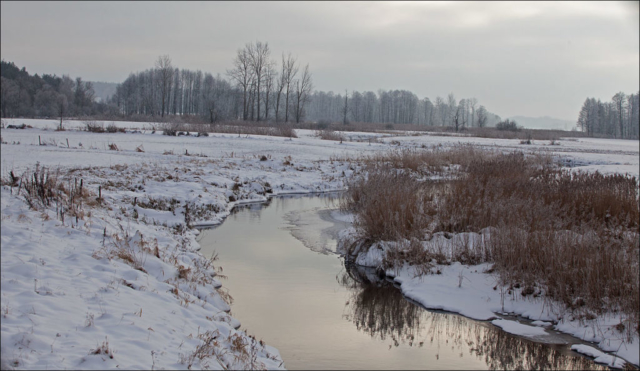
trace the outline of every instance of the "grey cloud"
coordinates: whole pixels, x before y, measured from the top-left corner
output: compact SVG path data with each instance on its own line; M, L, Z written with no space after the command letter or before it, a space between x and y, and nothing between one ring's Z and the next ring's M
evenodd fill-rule
M302 64L310 63L316 89L339 91L350 90L407 89L431 98L454 92L458 98L474 96L491 110L505 117L515 115L541 116L546 115L573 120L587 95L607 99L618 91L635 92L639 89L638 3L586 2L198 2L19 2L2 2L1 36L2 58L26 66L30 72L68 74L92 80L121 82L131 72L150 68L158 55L170 54L176 66L223 74L230 66L236 50L248 42L259 40L270 42L273 59L279 59L281 52L293 52Z

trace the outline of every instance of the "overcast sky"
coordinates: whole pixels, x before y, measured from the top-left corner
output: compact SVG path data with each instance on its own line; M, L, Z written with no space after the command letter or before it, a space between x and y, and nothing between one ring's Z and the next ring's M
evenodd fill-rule
M554 117L574 121L585 98L594 97L608 101L617 92L636 93L640 84L638 2L188 2L11 2L1 1L1 57L33 73L66 74L92 81L122 82L130 73L151 68L159 55L169 54L176 67L223 74L229 68L237 50L250 41L269 42L273 58L279 59L282 52L292 52L302 64L309 63L315 88L323 91L405 89L431 99L453 92L457 99L474 97L489 110L503 117L518 115Z

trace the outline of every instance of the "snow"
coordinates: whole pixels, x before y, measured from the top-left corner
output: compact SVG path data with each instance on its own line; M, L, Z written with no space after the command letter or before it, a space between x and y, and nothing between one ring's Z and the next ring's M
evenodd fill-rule
M506 332L516 335L525 336L542 336L547 335L547 332L542 329L538 327L531 326L525 325L515 321L505 320L501 319L497 319L492 321L491 323L501 328Z
M82 121L64 121L65 131L55 131L57 120L2 119L7 124L34 126L26 129L1 129L1 177L42 166L58 168L72 178L82 179L95 199L100 185L103 205L85 206L92 215L62 222L53 209L34 211L6 185L1 188L1 316L2 364L21 369L68 368L98 369L117 368L231 368L263 367L272 369L287 367L276 349L254 342L229 313L223 281L217 279L219 261L210 266L199 252L195 229L177 230L185 221L184 209L196 210L191 226L219 225L237 204L262 202L275 195L337 191L345 188L345 180L362 170L351 158L364 154L396 149L454 145L464 143L505 150L542 151L564 158L568 167L578 170L639 174L638 141L598 139L559 139L560 146L538 141L527 147L514 140L453 136L346 133L347 142L321 141L312 130L297 130L298 139L252 135L213 134L207 137L184 136L170 137L152 131L154 123L116 122L117 126L139 131L132 133L85 133ZM621 319L613 315L598 318L599 328L576 322L531 297L523 298L516 289L510 295L496 285L496 275L485 273L489 265L465 266L457 263L439 267L441 273L417 277L415 267L401 267L388 271L408 297L429 308L446 310L481 320L491 320L506 331L533 338L543 336L541 326L575 335L638 365L638 341L623 343L614 327ZM390 245L380 243L357 257L357 265L378 266ZM450 239L436 235L429 243L433 246L484 238L479 233ZM509 313L533 320L532 326L500 319L497 313ZM136 265L114 255L117 245L130 252L136 260ZM330 216L345 223L353 223L353 216L336 210ZM316 222L311 215L291 215L296 223ZM351 227L340 232L340 241L348 241L356 231ZM90 354L107 341L110 354ZM207 340L215 336L215 346L206 349ZM248 355L255 354L258 364L251 365ZM312 245L314 236L298 236ZM382 143L367 143L368 137L374 137ZM120 151L107 149L114 142ZM243 350L233 345L239 342L245 344ZM179 277L190 268L191 276Z
M596 349L590 346L582 344L576 344L572 345L571 349L579 353L584 354L588 356L593 357L595 362L607 365L608 366L616 368L623 368L625 363L622 359L610 355Z
M545 327L552 325L551 329L572 335L579 339L597 344L603 350L612 352L631 363L638 364L640 342L636 334L630 341L623 341L624 336L614 328L624 320L620 315L611 313L602 315L591 321L581 321L570 317L562 307L548 304L540 297L522 296L523 287L510 290L500 285L497 273L490 273L491 264L465 265L455 262L448 265L435 265L431 270L431 274L421 275L415 267L406 265L393 269L386 270L386 274L399 284L403 294L428 309L441 310L460 314L473 319L488 321L510 333L531 338L536 341L552 342L551 335L537 325ZM442 233L436 233L431 240L422 242L425 248L451 251L454 245L463 241L473 247L474 241L480 241L492 231L488 227L479 233L461 233L447 239ZM389 249L397 247L398 242L376 242L365 252L360 252L357 246L352 252L355 256L355 264L371 267L379 267ZM355 235L355 229L351 228L341 232L338 250L344 255L347 251L347 247ZM516 315L533 321L531 326L497 318L503 314Z

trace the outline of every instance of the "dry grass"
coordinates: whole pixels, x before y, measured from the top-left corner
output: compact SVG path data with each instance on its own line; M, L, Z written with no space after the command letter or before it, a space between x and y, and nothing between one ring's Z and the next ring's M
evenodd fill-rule
M26 170L21 176L17 176L11 171L8 177L3 178L0 183L11 187L11 191L13 194L13 188L17 186L17 194L23 196L29 207L33 210L43 211L48 208L55 206L57 217L64 223L65 216L76 217L76 224L78 219L83 219L85 215L84 206L96 206L95 195L83 186L82 179L68 177L64 179L59 170L53 171L46 167L37 164L34 170Z
M362 157L359 160L364 162L368 169L405 169L425 175L441 174L452 165L468 165L474 158L492 156L498 153L485 150L481 150L472 145L466 144L458 144L449 149L445 149L440 147L435 147L428 150L424 149L404 149L394 150L384 153L375 153L371 155Z
M345 139L344 135L338 132L331 130L319 130L315 132L315 136L321 138L319 139L337 141L341 142L345 140Z
M606 312L618 311L626 315L626 331L638 333L639 283L639 239L638 180L628 175L572 172L558 168L548 156L513 153L486 152L475 148L460 147L450 151L399 151L365 159L369 175L352 180L342 207L356 213L355 225L365 246L377 241L413 241L390 251L385 262L387 269L408 262L422 268L428 267L430 259L436 259L440 264L444 254L448 260L472 264L492 261L505 286L526 288L523 295L544 291L547 298L568 308L579 318L590 318ZM437 232L446 233L477 232L486 227L495 227L486 242L473 247L468 242L451 243L450 252L434 250L422 253L416 240ZM446 182L425 181L424 176L448 169L454 178Z
M93 120L86 120L88 121L83 121L84 125L85 125L86 131L96 133L104 133L105 131L104 124Z
M112 359L114 358L114 351L111 347L110 349L109 346L108 340L105 336L105 341L94 349L91 349L89 354L100 355L105 355Z
M342 205L343 209L350 210L356 213L355 225L362 233L363 239L371 242L416 237L421 237L422 231L430 222L430 210L424 210L425 201L429 196L424 187L409 174L402 172L391 172L378 169L369 171L368 176L355 179L349 186L349 196Z

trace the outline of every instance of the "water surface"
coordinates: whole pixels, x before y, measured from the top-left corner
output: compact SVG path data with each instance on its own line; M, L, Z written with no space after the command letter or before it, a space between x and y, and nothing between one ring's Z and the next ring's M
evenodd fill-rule
M244 330L278 349L288 369L535 369L605 369L589 360L569 350L567 344L541 344L508 334L486 322L476 321L454 314L429 311L405 299L398 288L385 279L381 279L371 270L346 264L335 253L335 232L346 226L331 218L332 200L335 196L313 197L273 197L268 206L250 205L241 207L216 228L203 231L200 237L203 255L209 256L214 252L218 253L223 272L228 278L222 282L233 298L231 314L240 321Z

